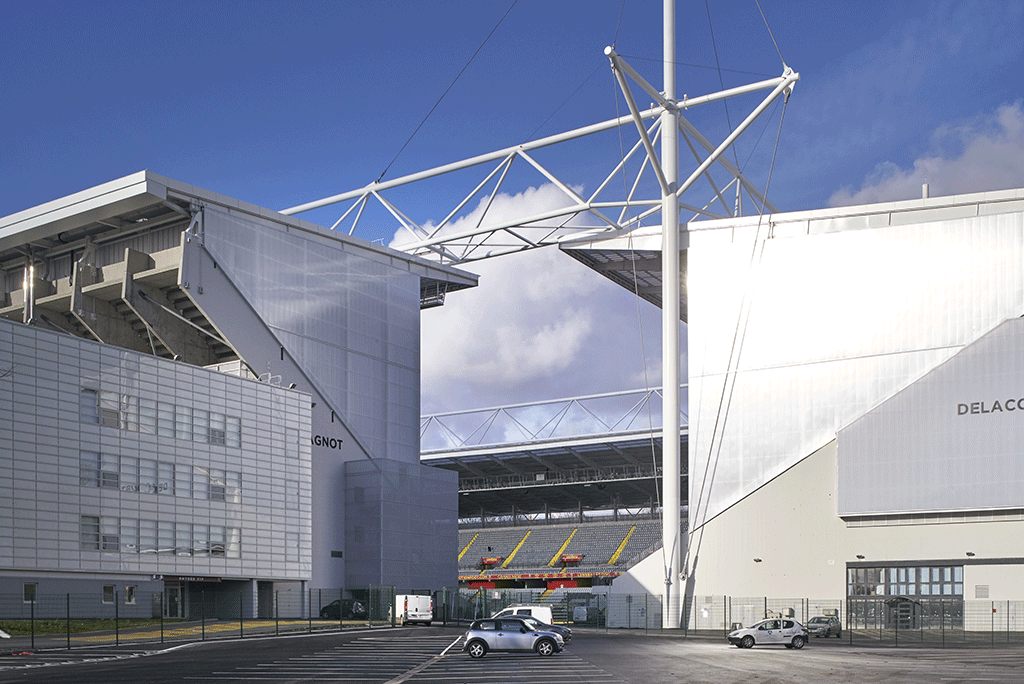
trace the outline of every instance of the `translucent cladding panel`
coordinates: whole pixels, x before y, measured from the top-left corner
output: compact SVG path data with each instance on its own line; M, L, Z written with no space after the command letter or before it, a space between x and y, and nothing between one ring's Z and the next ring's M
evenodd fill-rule
M419 416L408 412L408 384L389 384L389 368L396 367L419 378L419 277L391 264L390 257L353 245L285 227L272 221L208 209L205 218L206 243L231 279L306 372L329 397L333 408L375 458L419 459L415 449L411 454L406 445L418 443Z
M765 226L756 240L753 226L691 232L688 265L689 320L688 343L690 386L690 498L691 524L699 525L835 437L839 429L913 381L1006 318L1020 315L1024 306L1024 238L1020 213L904 226L765 240Z
M1024 319L1016 318L1006 322L838 433L839 477L839 514L856 514L1024 507L1024 378Z
M348 582L357 584L376 583L391 584L404 589L440 588L457 582L458 499L456 473L392 460L371 462L363 460L345 463L346 547ZM368 562L379 558L390 559L382 568L379 562Z

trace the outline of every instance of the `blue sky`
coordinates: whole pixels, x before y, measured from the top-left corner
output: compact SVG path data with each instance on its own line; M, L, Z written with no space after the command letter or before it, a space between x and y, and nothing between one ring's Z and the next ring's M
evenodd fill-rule
M511 5L511 1L67 2L0 0L0 217L143 169L276 210L367 185L385 171L392 178L625 114L602 50L610 44L655 85L661 85L661 3L655 0L519 0L400 155L399 150ZM769 196L783 210L919 196L921 182L930 182L933 194L1024 186L1024 2L828 2L760 0L783 57L801 76L785 115ZM639 387L658 366L657 338L657 314L555 254L481 263L482 291L424 316L424 410L439 410ZM698 95L780 74L783 67L753 0L677 3L678 94ZM620 154L615 135L546 156L546 163L579 187L592 189ZM757 185L764 185L781 111L776 107L739 142L736 155ZM405 195L416 221L438 221L464 189L439 184ZM713 140L727 133L723 106L692 110L693 121ZM478 347L458 349L461 363L434 361L453 336L479 339ZM573 286L553 299L537 282L550 275ZM360 237L389 241L390 227L369 225ZM302 216L328 225L341 213L334 208ZM734 126L750 109L738 101L728 113ZM623 364L621 348L645 349ZM485 310L501 312L500 321L480 321ZM562 358L542 351L557 344ZM529 287L515 279L533 272Z

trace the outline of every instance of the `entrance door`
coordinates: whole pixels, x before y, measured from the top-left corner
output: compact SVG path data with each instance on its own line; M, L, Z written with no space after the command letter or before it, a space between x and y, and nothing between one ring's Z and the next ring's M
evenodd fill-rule
M179 618L184 617L181 596L181 588L179 583L169 584L165 583L164 593L165 597L164 606L164 617L173 618Z

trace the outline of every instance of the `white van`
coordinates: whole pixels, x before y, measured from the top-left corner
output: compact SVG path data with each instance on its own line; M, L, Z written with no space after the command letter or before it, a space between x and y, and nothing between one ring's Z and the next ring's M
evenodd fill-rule
M518 615L525 615L530 616L543 623L548 624L553 624L553 620L551 608L547 606L529 605L523 606L510 606L494 614L491 618L497 618Z
M395 602L396 622L402 625L413 623L421 623L430 627L433 616L433 600L431 596L423 595L396 595Z

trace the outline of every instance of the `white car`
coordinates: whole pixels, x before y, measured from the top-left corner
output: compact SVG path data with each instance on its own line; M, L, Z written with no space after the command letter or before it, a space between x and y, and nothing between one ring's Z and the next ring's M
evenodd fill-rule
M801 649L808 642L808 630L798 622L789 618L772 618L760 622L748 628L743 628L732 631L727 637L730 643L740 648L750 648L755 645L776 644L782 644L789 648Z

